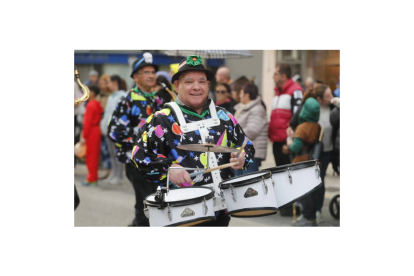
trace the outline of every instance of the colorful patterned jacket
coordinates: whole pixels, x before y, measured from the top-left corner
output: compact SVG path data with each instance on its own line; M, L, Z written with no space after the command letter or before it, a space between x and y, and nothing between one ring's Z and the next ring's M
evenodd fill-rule
M110 120L108 127L108 135L111 140L114 141L116 148L116 155L118 160L123 163L129 163L133 146L140 128L144 125L148 117L161 108L164 103L164 100L153 93L151 94L140 91L137 86L129 91L125 97L120 100Z
M183 133L178 122L177 116L172 112L170 108L164 108L148 118L146 124L141 130L136 144L133 149L132 160L140 172L145 173L147 179L164 186L166 182L167 172L170 165L174 163L179 164L184 167L204 169L207 164L207 158L206 153L202 152L189 151L178 149L177 146L187 144L202 143L201 137L198 130L186 133ZM220 125L209 128L209 134L214 137L214 144L226 147L236 148L240 148L243 143L244 139L248 139L232 114L220 107L216 106L217 115L220 120ZM208 99L200 115L190 108L182 104L177 101L187 123L203 120L211 118L209 112L209 106L211 99ZM249 139L244 149L245 153L245 161L243 169L247 169L253 159L255 151L252 143ZM212 183L212 177L210 172L202 175L197 176L193 181L194 186L198 186L210 183ZM230 153L210 153L215 155L219 166L230 162ZM225 168L220 171L220 175L223 180L233 177L235 172L230 168Z

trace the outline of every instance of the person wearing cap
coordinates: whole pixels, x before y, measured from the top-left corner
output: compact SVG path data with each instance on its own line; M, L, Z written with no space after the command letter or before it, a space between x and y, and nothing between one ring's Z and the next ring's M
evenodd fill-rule
M90 70L88 74L89 78L89 79L84 82L85 85L90 86L97 86L98 84L99 77L99 73L95 70Z
M172 80L179 95L175 102L166 104L163 109L150 116L141 130L139 136L132 153L132 162L145 177L148 182L143 184L157 183L161 186L166 186L168 167L189 167L201 170L207 168L207 156L205 152L188 151L177 148L181 145L192 144L203 144L207 141L223 147L240 148L245 140L247 143L239 157L236 157L236 153L210 153L209 167L217 166L234 162L239 164L221 170L217 170L191 178L188 171L177 169L169 171L170 186L174 188L198 186L219 182L234 176L234 170L247 169L254 156L255 151L252 142L248 139L232 114L223 108L216 106L208 96L210 82L214 77L213 73L204 67L200 56L190 56L180 62L178 72L173 75ZM225 209L216 210L216 220L205 225L212 226L228 226L230 219Z
M145 52L144 55L133 63L130 77L134 79L136 86L128 92L126 96L120 99L109 121L108 130L108 136L115 144L116 156L119 161L126 164L125 166L126 176L132 184L134 188L136 198L135 213L135 218L130 226L149 226L149 222L143 212L143 201L145 197L155 191L158 186L149 184L145 185L141 184L146 179L136 172L130 162L131 152L139 130L145 123L148 117L158 110L164 104L163 99L157 96L156 92L151 93L152 89L156 84L156 73L159 67L153 63L153 58L151 53Z

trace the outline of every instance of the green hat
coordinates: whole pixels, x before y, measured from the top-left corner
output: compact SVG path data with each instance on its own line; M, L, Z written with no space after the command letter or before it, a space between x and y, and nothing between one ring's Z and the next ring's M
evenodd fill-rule
M171 81L174 83L174 81L179 79L179 77L183 72L188 71L192 71L196 70L197 71L201 71L205 72L207 76L207 80L211 81L214 77L214 75L210 70L206 69L202 63L202 58L196 55L192 55L185 58L180 62L179 67L177 73L174 74Z
M319 121L320 113L320 105L318 101L314 98L308 98L305 102L301 111L299 115L299 124L303 123L304 122L317 122Z

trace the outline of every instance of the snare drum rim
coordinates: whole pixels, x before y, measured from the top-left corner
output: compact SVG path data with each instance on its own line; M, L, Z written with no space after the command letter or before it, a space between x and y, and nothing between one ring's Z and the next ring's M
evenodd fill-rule
M209 187L194 186L192 187L178 188L174 188L170 189L170 191L175 190L192 189L197 188L209 189L210 191L209 193L203 196L200 196L195 198L177 201L165 201L172 207L178 207L185 206L198 203L203 202L204 199L208 200L214 197L214 191L213 189ZM152 207L160 207L159 203L155 201L148 200L148 198L155 194L149 194L145 199L145 204Z
M301 162L288 164L275 167L268 168L264 169L272 172L272 174L275 173L285 172L286 171L290 168L290 170L295 170L307 168L315 166L315 163L320 162L317 160L309 160L311 161L307 161Z
M197 224L189 226L190 227L198 226L202 226L209 223L216 221L217 218L214 216L207 216L203 217L200 217L195 219L183 221L180 222L167 225L164 226L167 227L174 227L179 226L185 224L196 222L202 220L209 220L202 223Z
M231 178L226 180L219 183L219 188L222 189L229 189L231 184L234 187L239 187L248 185L256 183L262 179L262 177L266 179L269 179L272 175L271 171L265 170L261 170L261 171L244 174L240 176L234 177ZM261 172L265 172L266 174L255 177L256 178L247 179L243 181L238 182L226 183L227 182L230 180L232 180L260 173Z
M257 208L246 208L230 211L226 214L233 216L231 217L244 218L261 217L266 216L273 215L278 213L278 208L274 207L259 207ZM238 216L235 213L247 211L259 211L262 210L270 210L275 211L274 213L270 213L266 214L249 216Z

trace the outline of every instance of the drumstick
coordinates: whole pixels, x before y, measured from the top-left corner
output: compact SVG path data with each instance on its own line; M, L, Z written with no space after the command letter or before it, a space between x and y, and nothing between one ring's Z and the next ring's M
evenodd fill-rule
M235 157L236 158L238 158L241 153L242 152L244 148L247 143L247 139L248 141L247 136L243 143L241 147Z
M191 172L190 177L194 177L202 174L208 173L215 170L220 169L221 169L233 166L233 165L237 165L239 163L237 162L234 162L230 163L222 165L205 170L202 170L198 172L192 173Z

